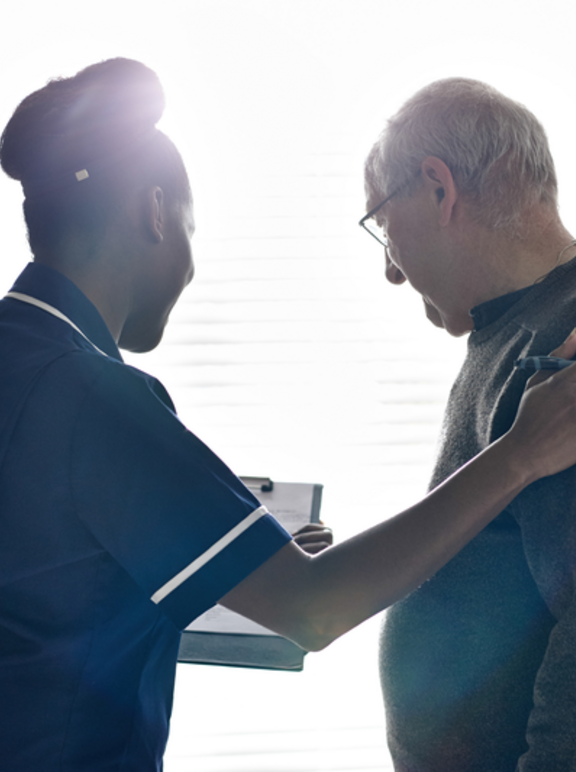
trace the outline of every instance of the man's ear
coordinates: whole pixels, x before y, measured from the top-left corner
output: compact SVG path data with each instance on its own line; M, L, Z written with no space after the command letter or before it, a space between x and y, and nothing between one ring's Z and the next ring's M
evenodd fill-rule
M458 196L458 192L451 172L447 165L439 158L430 156L424 159L421 165L421 172L424 183L429 189L435 205L438 210L438 223L442 228L448 225L453 215L455 206Z
M161 243L164 239L164 233L166 216L165 209L165 200L162 188L155 186L148 189L145 200L145 227L149 238L156 243Z

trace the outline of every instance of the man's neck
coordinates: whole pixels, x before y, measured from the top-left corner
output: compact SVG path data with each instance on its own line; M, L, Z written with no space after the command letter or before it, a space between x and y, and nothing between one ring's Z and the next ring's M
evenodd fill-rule
M521 228L522 236L518 237L496 232L486 233L478 247L478 257L477 264L479 268L474 279L476 287L474 306L479 304L538 283L556 268L576 257L576 244L572 235L564 228L557 215L546 211L531 212L531 218L525 228Z

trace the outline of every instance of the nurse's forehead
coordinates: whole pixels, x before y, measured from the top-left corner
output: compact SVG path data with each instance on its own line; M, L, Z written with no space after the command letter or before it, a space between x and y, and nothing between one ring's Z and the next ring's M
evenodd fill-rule
M194 212L194 208L192 203L190 203L187 208L186 215L186 224L190 235L192 236L194 233L196 228L196 224Z
M194 234L196 227L193 203L191 199L190 201L183 202L178 205L179 215L186 228L187 232L191 236Z

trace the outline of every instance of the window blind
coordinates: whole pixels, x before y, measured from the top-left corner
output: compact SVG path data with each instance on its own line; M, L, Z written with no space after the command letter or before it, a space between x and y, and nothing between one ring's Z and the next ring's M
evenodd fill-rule
M356 225L364 206L358 157L345 151L347 137L342 137L340 151L290 158L278 173L254 172L248 190L239 179L227 186L235 205L226 207L225 217L214 215L201 199L211 191L198 189L198 231L193 241L197 275L176 308L160 348L150 354L127 358L161 378L172 394L182 420L240 474L269 476L277 480L318 482L324 485L323 516L340 540L400 510L424 494L432 463L444 402L462 356L464 344L431 327L424 318L420 300L409 287L394 287L385 283L383 250ZM377 670L378 620L369 621L324 652L307 656L303 674L272 673L179 665L173 728L166 761L167 772L249 770L341 770L382 769L388 762Z

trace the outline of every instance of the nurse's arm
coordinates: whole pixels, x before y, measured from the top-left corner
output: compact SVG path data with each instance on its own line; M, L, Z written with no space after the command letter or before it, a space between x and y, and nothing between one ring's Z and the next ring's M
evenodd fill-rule
M222 604L291 639L307 650L319 650L350 629L410 593L445 564L489 522L524 488L536 479L558 472L576 463L576 367L568 367L526 392L521 403L516 422L510 431L431 492L426 498L398 515L346 541L310 556L290 542L220 600ZM567 355L561 346L560 355Z

